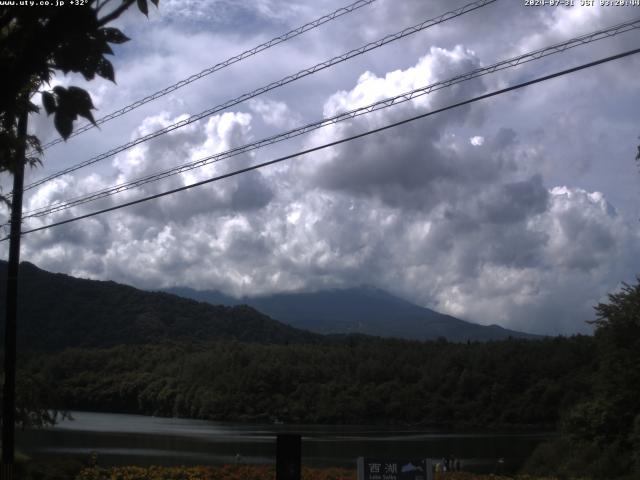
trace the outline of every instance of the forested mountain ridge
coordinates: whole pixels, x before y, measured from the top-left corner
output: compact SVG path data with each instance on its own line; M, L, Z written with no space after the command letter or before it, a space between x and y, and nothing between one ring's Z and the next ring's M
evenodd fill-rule
M201 298L191 299L164 292L150 292L114 282L82 279L63 274L50 273L24 261L20 273L18 339L21 348L41 350L59 350L70 347L101 348L125 344L161 343L166 341L191 342L219 340L283 344L288 343L306 343L343 342L343 335L326 337L305 330L313 327L318 317L325 328L313 328L320 333L340 332L428 340L443 338L453 341L494 340L527 335L493 326L488 327L469 323L419 307L379 290L362 288L305 294L293 294L264 297L253 307L236 303L232 305L212 305ZM0 303L4 303L7 262L0 261ZM354 319L358 319L367 328L352 328ZM274 321L274 315L261 313L261 308L278 315ZM0 308L0 321L4 321L5 310ZM346 328L336 328L346 319Z
M559 438L537 449L531 461L542 475L587 476L596 472L599 479L640 471L639 353L640 349L640 283L610 295L608 304L598 304L595 335L481 342L414 341L382 338L356 334L323 336L299 330L276 321L247 306L217 307L163 293L147 292L111 282L101 282L48 273L26 262L21 269L20 330L18 403L32 409L79 409L186 417L216 420L261 421L281 420L290 423L385 423L468 429L559 429ZM4 303L6 263L0 261L0 303Z
M293 328L272 319L248 306L214 306L166 293L145 291L113 282L81 279L66 275L47 272L27 262L23 262L20 269L18 339L20 348L43 350L59 350L70 347L109 347L125 344L142 344L178 341L192 342L218 340L230 340L279 344L292 343L313 343L321 341L321 336ZM0 261L0 304L5 304L7 263ZM0 322L4 322L5 309L0 309Z
M511 338L535 339L541 337L492 325L486 326L469 322L419 306L374 287L364 286L354 288L326 290L314 292L284 293L265 296L245 297L237 299L216 291L199 291L184 287L178 287L165 290L170 293L216 305L249 305L277 320L294 327L322 334L333 333L353 333L424 341L442 338L455 342L501 340Z

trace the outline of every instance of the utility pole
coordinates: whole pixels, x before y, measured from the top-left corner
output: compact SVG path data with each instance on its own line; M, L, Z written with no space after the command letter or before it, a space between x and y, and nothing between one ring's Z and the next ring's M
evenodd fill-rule
M17 301L21 230L25 157L28 113L25 108L24 112L20 113L17 128L19 144L16 154L11 211L11 218L8 269L6 288L6 306L4 352L4 375L2 418L2 467L0 480L13 480L13 473L15 446L15 397L16 363Z

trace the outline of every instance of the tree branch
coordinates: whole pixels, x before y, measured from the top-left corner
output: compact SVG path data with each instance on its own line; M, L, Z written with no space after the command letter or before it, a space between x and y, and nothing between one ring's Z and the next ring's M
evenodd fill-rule
M98 25L101 27L112 21L116 19L133 4L136 0L124 0L122 4L117 8L112 11L108 14L98 20Z
M96 8L95 6L96 13L100 12L107 4L111 2L111 0L96 0Z

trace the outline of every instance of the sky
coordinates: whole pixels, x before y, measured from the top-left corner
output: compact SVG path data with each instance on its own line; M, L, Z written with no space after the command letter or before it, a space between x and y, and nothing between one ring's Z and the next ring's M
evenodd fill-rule
M531 333L558 334L590 333L595 305L640 274L640 173L637 162L640 55L636 55L458 108L255 171L125 209L24 236L21 257L45 269L86 278L113 280L146 289L186 286L239 296L371 285L437 311L482 324L494 324ZM525 6L525 1L499 1L309 76L48 183L25 194L25 211L185 163L577 36L640 17L640 7L586 7L576 0L573 7ZM82 86L92 93L97 118L342 6L347 1L257 0L161 0L159 9L152 8L148 19L133 9L116 23L132 40L115 49L116 84L100 79L88 83L77 75L57 76L53 84ZM47 150L41 167L27 172L27 183L360 46L464 5L465 1L378 0L363 8L193 83L113 121ZM105 199L26 223L35 228L347 137L507 86L638 47L640 32L636 30L476 79L287 141L210 165ZM45 142L56 137L51 119L42 114L30 117L30 130ZM0 245L1 258L7 258L7 242ZM6 191L9 178L0 179Z

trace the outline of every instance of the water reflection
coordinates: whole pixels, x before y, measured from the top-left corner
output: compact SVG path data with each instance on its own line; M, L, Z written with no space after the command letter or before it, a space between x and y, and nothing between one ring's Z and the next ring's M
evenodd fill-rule
M496 434L439 432L399 427L357 426L261 425L212 422L184 419L172 419L132 415L79 412L72 412L74 421L66 420L52 428L19 432L17 440L20 449L31 456L43 458L65 456L88 457L93 450L98 453L99 463L103 465L124 465L129 464L152 465L175 465L194 464L211 465L236 462L236 455L240 454L243 462L253 464L267 464L275 462L275 438L278 433L293 432L301 434L303 462L306 466L319 467L333 466L354 467L357 456L385 458L431 458L437 460L452 454L468 465L484 465L488 471L498 458L505 458L509 467L517 468L541 441L549 438L550 434Z

